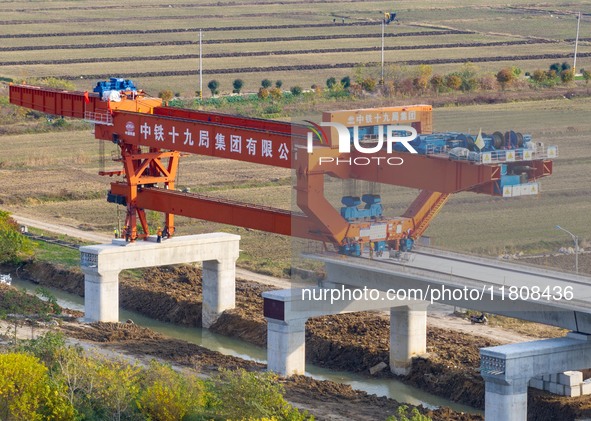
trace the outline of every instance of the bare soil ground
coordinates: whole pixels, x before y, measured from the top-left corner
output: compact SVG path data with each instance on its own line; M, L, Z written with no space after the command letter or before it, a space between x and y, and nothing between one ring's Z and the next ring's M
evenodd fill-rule
M414 359L412 372L401 380L435 394L479 408L484 404L484 384L479 374L479 348L508 342L530 340L537 337L560 336L562 331L537 325L522 323L522 331L527 331L529 335L508 331L500 327L488 326L473 326L466 320L459 317L441 316L429 318L428 333L428 357ZM383 313L357 313L315 318L308 321L306 341L307 361L323 367L362 373L367 373L369 368L382 361L388 362L389 320ZM123 307L140 312L157 319L192 326L199 326L201 309L200 269L192 266L153 268L140 277L122 276L120 294ZM262 315L261 292L270 287L248 281L237 281L237 308L224 313L211 330L261 346L266 345L266 323ZM563 398L535 391L529 394L530 419L554 419L557 413L564 420L591 415L591 401L589 397ZM169 356L175 363L198 364L191 359L193 345L179 345L176 340L153 340L147 337L146 342L125 341L123 345L129 351L162 357ZM24 273L49 285L56 286L82 294L82 274L63 272L55 276L44 276L54 271L51 265L34 264L23 267ZM130 332L117 327L92 333L92 337L103 342L126 339ZM300 390L293 393L306 403L308 394ZM335 386L344 397L359 393L352 391L344 393L342 386ZM202 358L199 367L214 366L207 358ZM229 360L220 360L219 366L238 364ZM390 408L387 400L371 398ZM394 377L387 369L378 376ZM451 413L442 419L462 419ZM309 380L301 379L297 381L308 384ZM319 392L311 386L312 395Z

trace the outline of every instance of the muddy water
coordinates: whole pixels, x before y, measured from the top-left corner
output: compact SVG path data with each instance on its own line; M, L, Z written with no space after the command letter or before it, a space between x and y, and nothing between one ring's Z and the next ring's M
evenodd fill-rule
M307 364L307 375L319 380L327 380L350 385L355 389L379 396L385 396L403 402L415 405L421 405L433 409L443 405L449 407L456 411L483 414L483 412L467 406L455 403L392 379L378 379L352 373L326 369ZM136 313L120 310L120 321L131 319L137 324L168 336L187 341L224 354L262 363L266 363L266 350L238 340L215 334L205 329L178 326L151 319ZM60 306L80 311L84 311L84 298L51 288L47 288L56 298ZM13 279L12 285L33 292L38 288L38 284L18 279Z

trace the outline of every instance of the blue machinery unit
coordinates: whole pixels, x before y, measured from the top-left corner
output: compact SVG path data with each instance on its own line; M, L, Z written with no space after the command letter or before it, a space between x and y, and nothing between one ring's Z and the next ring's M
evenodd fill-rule
M133 81L127 79L111 77L109 81L99 81L96 86L93 90L93 92L98 93L101 98L105 91L123 91L127 92L130 91L133 93L137 93L137 89Z

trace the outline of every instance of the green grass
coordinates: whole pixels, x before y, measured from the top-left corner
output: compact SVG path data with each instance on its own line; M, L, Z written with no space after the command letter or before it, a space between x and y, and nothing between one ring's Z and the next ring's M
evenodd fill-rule
M35 244L34 258L39 261L61 264L70 267L78 267L80 264L80 252L77 250L62 246L48 243L42 241L32 240Z

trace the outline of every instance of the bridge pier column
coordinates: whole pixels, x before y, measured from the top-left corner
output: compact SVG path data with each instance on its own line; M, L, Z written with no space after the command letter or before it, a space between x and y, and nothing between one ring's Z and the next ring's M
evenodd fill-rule
M267 366L268 370L275 372L283 376L289 376L295 374L305 374L305 327L306 319L300 319L285 321L267 318Z
M390 309L390 368L393 373L399 375L406 375L411 371L412 357L414 356L426 353L426 329L427 317L426 304L412 306L396 307Z
M523 421L527 421L527 399L528 379L521 378L512 380L511 382L499 381L485 378L485 396L486 420Z
M219 317L224 311L235 307L235 263L236 259L226 258L227 259L203 261L202 280L202 327L209 328Z
M103 271L99 272L97 267L83 267L83 272L85 276L85 302L84 306L85 320L89 322L119 322L119 271Z

